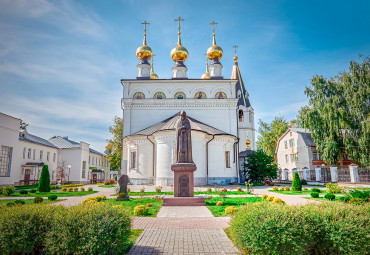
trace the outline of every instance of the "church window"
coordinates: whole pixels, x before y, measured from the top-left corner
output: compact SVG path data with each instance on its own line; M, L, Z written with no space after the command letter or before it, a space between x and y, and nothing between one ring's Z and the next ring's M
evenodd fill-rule
M1 177L5 177L10 176L11 163L12 155L12 147L5 146L1 145L0 156L0 175Z
M217 92L215 98L218 99L226 99L227 97L225 93L223 92Z
M197 99L206 99L207 97L205 93L200 91L201 92L198 92L196 93L194 98Z
M225 151L225 158L226 168L230 168L230 151Z
M140 92L136 92L133 97L133 99L145 99L145 97L144 93Z
M23 154L23 159L27 158L26 157L26 147L24 147Z
M176 99L185 99L186 97L186 95L182 92L177 92L174 97Z
M82 164L82 178L86 178L86 161L83 161Z
M28 150L27 158L30 159L31 159L31 155L32 151L30 147Z
M154 99L165 99L166 97L164 93L162 92L156 92L154 95Z
M50 152L47 152L47 161L51 160L50 159Z
M130 154L130 169L136 169L136 151L131 151Z
M34 149L33 152L33 160L35 160L36 149Z
M238 98L241 98L241 92L242 91L238 90L237 95Z
M244 114L243 110L240 109L239 112L239 122L244 122Z

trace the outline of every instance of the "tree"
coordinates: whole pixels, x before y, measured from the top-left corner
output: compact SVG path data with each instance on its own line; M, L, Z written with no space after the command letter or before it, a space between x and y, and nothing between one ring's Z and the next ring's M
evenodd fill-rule
M266 154L274 158L275 158L275 152L277 144L278 139L282 136L287 129L288 129L289 125L288 123L283 117L279 116L280 117L275 117L275 119L270 123L259 120L259 127L258 131L260 135L260 136L257 143L257 148L264 151Z
M244 165L244 173L246 177L246 179L251 180L254 182L259 182L261 183L265 178L269 178L273 179L277 177L277 171L278 169L276 164L274 161L273 157L269 156L265 152L261 150L257 150L257 152L252 153L246 156L246 162Z
M349 70L340 73L334 77L327 79L322 76L317 75L312 78L311 83L312 87L306 87L305 93L309 100L308 106L302 107L299 112L299 117L300 121L304 127L311 130L311 134L318 151L322 152L324 161L329 164L334 164L339 161L341 162L344 152L348 155L351 160L365 166L370 165L370 96L370 58L368 55L361 64L351 60Z
M295 191L302 191L302 186L300 178L298 172L295 172L293 177L292 188L294 188Z
M116 170L121 167L122 148L123 124L122 118L115 116L114 121L114 125L109 127L109 130L113 137L112 138L107 140L106 151L107 157L110 163L111 167L111 169Z
M28 124L26 123L22 120L21 119L20 126L20 130L23 130L21 131L26 130L27 130L27 128Z
M40 178L39 180L38 187L39 192L50 192L51 189L50 184L50 176L48 168L48 165L43 165Z

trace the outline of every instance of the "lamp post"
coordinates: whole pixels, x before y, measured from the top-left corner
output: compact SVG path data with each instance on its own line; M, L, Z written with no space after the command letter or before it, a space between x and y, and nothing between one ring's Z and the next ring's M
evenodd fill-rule
M69 172L68 177L68 184L69 182L70 175L71 165L68 165Z

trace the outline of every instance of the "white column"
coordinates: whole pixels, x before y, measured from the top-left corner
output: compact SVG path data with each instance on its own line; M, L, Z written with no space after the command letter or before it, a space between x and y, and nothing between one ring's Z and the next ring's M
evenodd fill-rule
M335 165L331 166L330 165L331 180L331 182L338 182L338 175L337 166L333 166Z
M352 165L349 165L350 175L351 181L352 183L356 183L359 182L358 166L354 164L350 164Z
M185 66L183 62L179 61L178 60L173 68L172 67L173 77L171 78L176 79L187 79L187 70L188 70L186 66Z
M150 79L150 71L151 67L149 63L148 63L146 59L144 59L140 61L140 62L137 66L138 72L138 76L136 77L143 79Z
M315 170L316 176L316 180L317 182L321 181L321 168L320 167L316 167Z

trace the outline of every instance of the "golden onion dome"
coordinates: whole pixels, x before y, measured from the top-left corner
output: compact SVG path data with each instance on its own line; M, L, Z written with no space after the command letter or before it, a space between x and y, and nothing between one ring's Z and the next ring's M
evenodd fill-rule
M247 150L248 149L252 148L250 146L251 143L248 136L247 137L247 138L245 142Z
M213 44L212 46L208 48L207 53L207 58L211 60L216 59L220 60L221 59L223 55L223 51L221 47L216 44L215 36L215 32L213 35Z
M146 33L144 33L144 36L143 45L138 48L136 52L136 54L137 58L141 60L142 59L147 58L145 59L150 60L152 58L153 54L153 52L151 48L147 45L146 40Z
M210 74L208 68L208 62L207 60L206 67L206 71L201 77L201 79L210 79Z
M180 61L185 62L187 59L189 54L187 49L183 46L182 47L180 35L181 34L179 31L178 36L178 42L176 46L171 51L170 55L173 61L178 62L176 61Z

